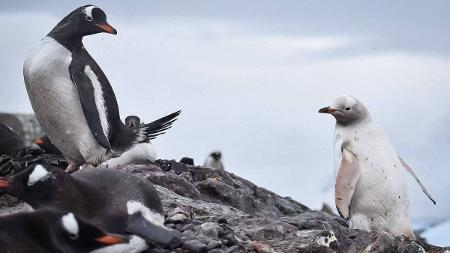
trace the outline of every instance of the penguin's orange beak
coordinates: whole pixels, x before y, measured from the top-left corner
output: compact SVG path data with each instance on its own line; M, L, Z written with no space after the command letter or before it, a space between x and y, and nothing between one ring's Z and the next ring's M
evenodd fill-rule
M96 24L102 31L108 33L113 34L117 34L117 30L107 23L106 22L101 24Z
M117 235L108 234L97 238L95 240L105 245L111 245L124 243L128 242L128 240L127 238L123 236Z
M319 113L327 113L331 114L336 111L338 110L332 108L328 106L328 107L321 108L319 111Z
M34 144L40 145L44 144L44 142L42 138L37 138L34 142L36 143Z
M0 189L7 188L9 187L9 181L8 183L7 179L3 178L0 178Z

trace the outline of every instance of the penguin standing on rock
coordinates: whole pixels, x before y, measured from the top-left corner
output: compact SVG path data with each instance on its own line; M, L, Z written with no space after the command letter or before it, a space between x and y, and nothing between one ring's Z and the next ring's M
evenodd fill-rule
M104 248L113 247L112 245L120 245L128 242L128 238L124 236L106 233L94 226L77 217L72 212L65 212L54 209L43 209L32 212L14 214L0 217L0 252L5 253L46 253L50 252L79 253L87 253Z
M222 156L221 152L217 151L213 152L207 157L207 158L204 165L206 167L208 167L220 170L224 170L224 168L223 164L221 160Z
M25 61L23 68L24 79L31 104L38 120L53 144L59 149L70 163L68 170L75 170L82 164L90 164L96 166L110 157L117 156L140 143L145 143L161 134L170 127L180 113L178 111L148 124L142 124L135 128L128 128L120 120L118 104L112 88L107 78L99 66L86 50L82 42L83 36L104 32L117 35L117 30L107 23L105 11L93 5L87 5L78 8L70 13L60 21L29 55Z

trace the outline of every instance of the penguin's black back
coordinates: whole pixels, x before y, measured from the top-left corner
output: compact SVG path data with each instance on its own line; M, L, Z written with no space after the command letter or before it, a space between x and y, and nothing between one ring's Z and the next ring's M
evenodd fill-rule
M123 233L126 229L128 220L127 201L138 201L154 212L163 215L163 211L160 199L153 185L150 181L135 176L115 169L105 168L86 168L71 174L69 179L70 183L65 183L57 195L57 200L54 202L56 207L71 211L93 224L107 231L117 233Z

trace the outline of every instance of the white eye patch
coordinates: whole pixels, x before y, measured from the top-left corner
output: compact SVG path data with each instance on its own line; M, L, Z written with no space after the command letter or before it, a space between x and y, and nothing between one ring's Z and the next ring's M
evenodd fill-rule
M161 214L154 212L145 206L140 202L138 201L133 201L131 200L127 202L127 211L129 215L132 215L136 213L141 213L142 216L149 222L164 228L164 218Z
M92 20L93 16L92 18L92 11L95 7L96 8L98 7L91 5L93 6L90 6L86 7L83 11L86 15L88 18Z
M39 165L36 165L32 172L29 176L28 181L28 186L31 186L38 182L46 179L50 177L51 174L50 174L48 170L45 169L42 165L38 164Z
M62 223L63 227L71 236L74 239L78 238L79 228L78 223L73 214L74 213L68 213L62 217Z

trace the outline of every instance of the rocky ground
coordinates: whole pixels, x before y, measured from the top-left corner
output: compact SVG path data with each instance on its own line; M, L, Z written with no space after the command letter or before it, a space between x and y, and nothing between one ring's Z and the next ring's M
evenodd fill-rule
M180 230L182 234L182 247L170 250L156 247L147 251L152 253L187 252L228 253L235 252L396 252L446 252L446 249L403 238L393 238L386 234L370 233L349 229L346 221L335 215L313 210L288 197L282 197L231 173L204 167L186 165L174 161L160 160L153 164L129 165L119 169L145 178L154 183L161 197L166 216L167 226ZM8 196L2 196L0 200L0 214L29 210L27 206Z

